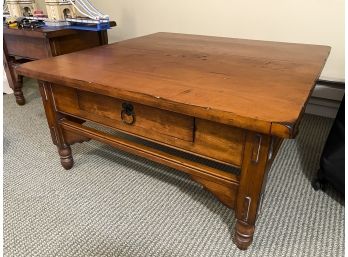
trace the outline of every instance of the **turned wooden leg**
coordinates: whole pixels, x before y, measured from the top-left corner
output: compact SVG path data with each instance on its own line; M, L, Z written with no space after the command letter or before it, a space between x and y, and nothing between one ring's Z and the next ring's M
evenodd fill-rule
M53 98L53 94L51 84L39 80L39 89L41 94L44 107L48 124L50 130L53 143L57 146L60 157L61 165L67 170L72 169L74 162L70 146L76 143L80 143L91 140L89 138L69 131L65 131L60 124L60 120L67 119L64 115L58 112ZM78 118L69 117L72 121L81 124L86 121Z
M25 103L25 99L22 91L23 81L23 77L17 74L16 70L15 70L18 65L17 61L16 61L15 57L11 56L8 55L8 52L6 47L4 43L3 54L3 61L4 67L6 74L7 79L10 87L13 89L16 101L18 105L24 105ZM22 64L23 61L18 62ZM24 62L26 61L28 60L24 60Z
M237 220L235 231L234 239L235 243L239 249L244 250L246 250L251 244L253 239L254 229L255 231L255 226L242 222L244 221Z
M58 147L58 151L60 156L61 165L65 168L64 169L68 170L72 168L74 163L70 146L65 146L67 147Z
M22 91L23 83L23 77L21 76L17 76L14 86L14 88L13 88L16 101L18 105L24 105L25 103L25 99Z
M249 247L253 240L253 236L255 229L255 224L260 201L265 181L269 156L269 151L271 151L271 137L267 135L259 134L252 132L247 132L247 133L240 178L240 183L237 195L236 208L236 216L237 220L235 228L234 242L239 249L245 250Z
M13 89L16 101L18 105L24 105L25 103L25 99L22 90L23 82L23 78L22 76L18 76L16 72L15 71L15 65L16 61L14 57L8 55L6 47L4 45L3 57L3 61L4 67L9 85L9 86Z

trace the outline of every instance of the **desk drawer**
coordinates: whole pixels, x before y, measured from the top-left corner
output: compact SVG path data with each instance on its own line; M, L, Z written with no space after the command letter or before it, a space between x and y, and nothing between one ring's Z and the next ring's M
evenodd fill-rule
M192 142L193 138L194 118L189 116L176 113L136 103L84 91L76 90L71 88L59 86L52 86L56 105L59 111L74 115L128 132L151 139L166 143L178 140Z

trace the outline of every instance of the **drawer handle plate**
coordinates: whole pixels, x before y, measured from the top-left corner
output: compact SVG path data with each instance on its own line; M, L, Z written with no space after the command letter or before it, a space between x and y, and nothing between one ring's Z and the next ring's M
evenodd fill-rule
M128 125L131 125L135 123L135 114L133 105L129 103L122 103L121 118L122 122Z

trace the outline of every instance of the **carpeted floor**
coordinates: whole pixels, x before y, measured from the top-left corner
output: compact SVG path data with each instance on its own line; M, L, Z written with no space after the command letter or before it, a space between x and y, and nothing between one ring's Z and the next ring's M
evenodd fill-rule
M270 173L261 215L258 220L253 245L246 251L239 251L231 241L235 222L233 212L223 205L210 194L192 181L183 173L92 141L72 146L76 166L68 172L61 167L56 149L51 141L42 105L34 82L28 80L25 86L26 106L16 106L13 95L4 96L4 248L6 257L101 256L145 257L150 256L196 257L253 256L309 256L344 256L344 201L331 187L325 192L315 192L311 187L310 182L316 171L323 144L331 126L332 120L314 116L305 116L298 139L285 141Z

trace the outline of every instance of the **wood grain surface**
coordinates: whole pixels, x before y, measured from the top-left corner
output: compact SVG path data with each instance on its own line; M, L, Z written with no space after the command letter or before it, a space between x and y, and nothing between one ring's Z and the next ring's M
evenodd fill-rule
M157 33L150 35L65 55L24 64L18 69L21 74L34 78L120 98L192 116L282 137L294 137L304 108L324 65L331 47L325 46L272 42L168 33Z

